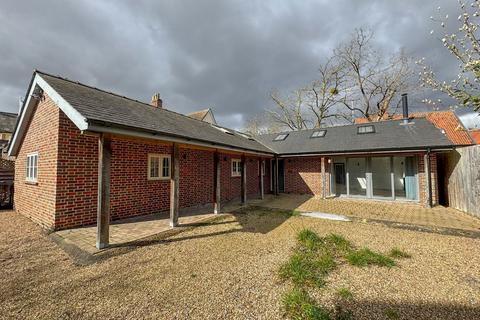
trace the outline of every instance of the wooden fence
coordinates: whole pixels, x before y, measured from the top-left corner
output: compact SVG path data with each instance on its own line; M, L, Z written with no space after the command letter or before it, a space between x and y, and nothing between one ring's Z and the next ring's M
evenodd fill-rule
M475 216L480 217L480 145L477 145L468 147L460 148L449 154L447 163L448 167L446 179L448 191L448 202L449 206L466 212Z

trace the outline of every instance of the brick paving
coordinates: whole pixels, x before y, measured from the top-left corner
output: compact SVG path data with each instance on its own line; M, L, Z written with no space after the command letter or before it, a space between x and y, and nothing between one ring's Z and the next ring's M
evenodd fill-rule
M429 209L415 203L409 203L368 200L344 199L340 198L328 199L303 195L296 195L284 194L277 197L269 196L265 200L251 201L252 204L273 208L304 211L316 211L328 213L334 213L364 219L371 219L424 226L460 229L472 231L480 231L480 219L476 218L465 213L448 207L439 206Z
M126 219L118 220L110 225L110 243L112 247L133 242L148 237L168 231L172 229L169 224L169 215L161 214L156 215L149 215ZM73 245L87 253L94 254L101 251L96 248L96 226L91 226L58 231L53 233L66 244ZM194 214L184 215L179 217L179 227L186 226L195 223L201 222L218 216L210 213L196 213Z

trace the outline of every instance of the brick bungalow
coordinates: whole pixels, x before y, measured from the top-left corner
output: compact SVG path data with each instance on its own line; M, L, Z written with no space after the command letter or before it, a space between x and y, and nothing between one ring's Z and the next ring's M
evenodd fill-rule
M109 222L116 219L170 211L170 225L176 226L183 211L201 207L220 212L222 203L238 200L244 203L253 198L263 198L265 193L287 193L310 194L323 197L333 196L410 201L420 202L428 206L434 205L438 198L437 175L437 154L450 151L457 146L441 130L425 119L385 121L269 135L253 138L242 133L165 109L158 94L148 104L53 75L34 71L9 148L9 155L16 156L15 191L15 209L50 231L96 224L98 230L97 247L102 248L108 245Z

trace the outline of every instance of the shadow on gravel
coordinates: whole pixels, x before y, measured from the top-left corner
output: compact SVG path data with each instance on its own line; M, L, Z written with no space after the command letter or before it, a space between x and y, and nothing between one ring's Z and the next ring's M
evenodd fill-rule
M256 207L244 207L230 213L236 218L230 221L224 219L228 216L221 216L209 221L196 223L184 224L177 228L172 229L150 237L127 243L112 245L106 250L93 254L89 254L80 250L74 246L70 246L54 239L73 259L76 264L81 265L88 265L130 252L138 248L143 247L157 245L166 245L173 243L190 240L207 238L229 234L244 232L248 232L265 234L273 230L285 222L292 215L292 211L286 210L272 209ZM209 226L218 226L221 225L233 225L225 230L221 231L182 236L180 234L194 229Z
M344 313L351 313L350 319L439 319L446 320L473 319L480 319L480 307L474 307L466 305L422 303L391 303L372 301L365 301L353 301L337 304L337 312L341 310Z

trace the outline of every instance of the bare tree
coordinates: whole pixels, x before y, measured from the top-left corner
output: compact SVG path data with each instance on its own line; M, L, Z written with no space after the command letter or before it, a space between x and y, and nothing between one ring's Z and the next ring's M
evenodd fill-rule
M293 131L312 128L316 128L346 120L351 122L355 116L365 117L371 121L377 121L397 110L400 99L400 94L412 88L413 69L410 59L402 52L394 54L387 58L376 50L372 44L373 32L363 29L357 29L349 41L340 45L334 50L333 54L319 69L319 78L285 96L275 91L270 95L275 106L267 111L267 115L277 127Z
M276 91L272 92L270 96L276 106L266 111L273 121L279 125L293 131L308 129L310 121L305 111L306 108L305 103L305 91L303 87L292 91L288 96L282 98L281 94Z
M339 104L340 92L345 90L346 80L345 68L341 65L337 63L331 58L324 64L319 67L319 78L311 83L304 89L306 97L305 101L308 108L312 115L313 127L318 128L324 126L328 121L330 125L334 120L338 120L341 116L338 109Z
M318 70L319 77L304 87L294 90L289 96L283 97L277 92L272 92L271 97L275 104L275 107L267 111L273 122L280 126L293 131L312 128L318 128L326 125L330 119L330 125L333 120L340 118L338 111L340 92L344 90L345 80L344 68L335 62L331 57L326 63L321 65Z
M382 55L373 47L372 42L374 35L372 31L361 28L355 30L351 40L341 45L334 50L334 56L337 61L337 64L345 66L346 70L345 72L348 84L346 85L343 98L341 102L349 111L373 121L377 121L388 115L388 111L400 101L399 96L402 92L413 88L411 85L413 70L410 59L402 52L392 55L387 59Z
M242 131L253 136L256 136L264 134L277 133L282 131L282 128L275 122L273 120L267 113L263 113L255 115L247 120L244 128Z

